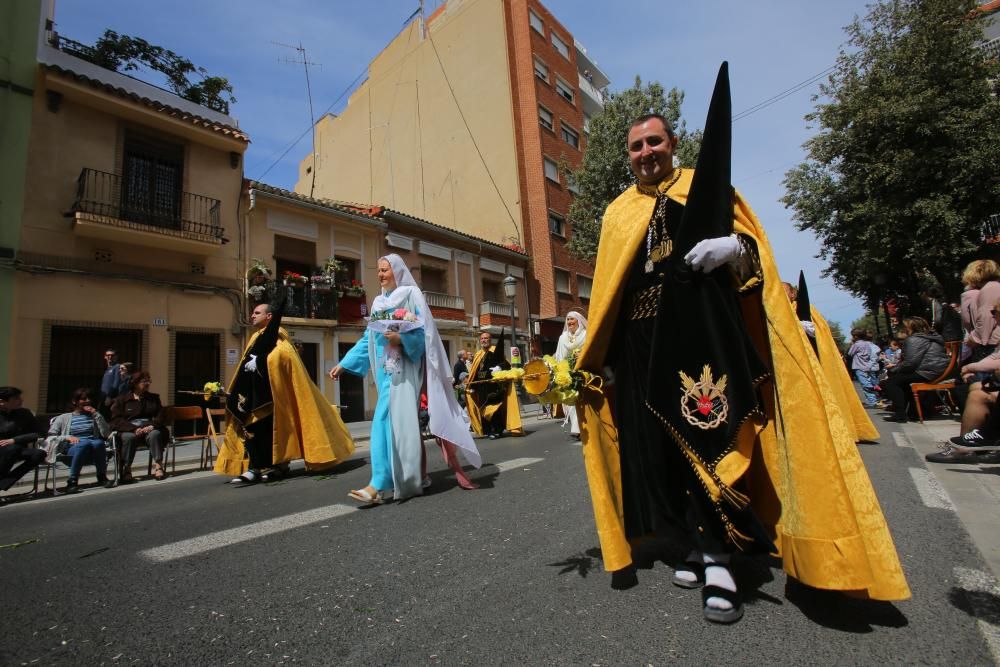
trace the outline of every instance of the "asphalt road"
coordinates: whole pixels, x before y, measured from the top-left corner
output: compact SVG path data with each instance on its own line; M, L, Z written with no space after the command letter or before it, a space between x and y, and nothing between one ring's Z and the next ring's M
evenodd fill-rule
M364 451L330 475L301 475L276 483L235 489L207 472L53 499L12 504L0 509L0 558L4 612L0 637L0 664L122 665L127 664L373 664L654 665L669 664L903 664L994 665L988 637L1000 620L994 578L953 511L927 505L908 470L924 466L916 450L895 445L887 423L881 444L860 445L887 517L915 597L895 604L854 600L797 585L764 560L738 560L737 577L748 599L745 619L732 626L711 625L701 618L700 593L671 586L671 569L660 559L638 573L638 586L612 590L610 575L602 570L580 450L552 421L528 419L529 436L480 442L485 461L478 491L461 491L434 449L428 449L434 484L425 497L361 510L345 494L366 483L369 473Z

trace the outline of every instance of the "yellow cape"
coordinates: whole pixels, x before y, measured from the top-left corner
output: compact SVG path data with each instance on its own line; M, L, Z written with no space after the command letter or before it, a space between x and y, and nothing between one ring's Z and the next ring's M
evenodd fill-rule
M519 403L514 382L506 382L506 430L515 435L523 435L523 428L520 413ZM471 392L465 392L466 402L471 424L475 433L481 437L484 433L482 423L484 418L489 420L502 404L491 405L481 408L474 399L475 394ZM467 382L472 382L485 355L481 348L477 351L470 368ZM495 351L495 346L491 346L490 352Z
M286 332L282 329L275 349L268 355L267 362L274 408L273 447L273 460L275 464L298 459L305 459L307 469L318 470L329 468L343 461L355 451L354 442L345 424L310 378ZM231 420L227 425L223 443L214 467L214 472L235 477L245 471L248 465L243 442ZM248 350L260 332L255 332L246 345Z
M739 436L738 446L721 461L715 470L725 485L744 479L758 517L771 530L786 573L815 588L850 591L858 595L885 600L907 599L910 594L887 526L855 443L854 434L831 398L831 388L783 290L766 235L748 205L736 193L734 203L734 230L756 239L764 284L741 299L748 331L773 373L775 392L764 392L768 421L764 427L748 422ZM604 217L589 313L588 338L579 358L578 368L601 373L621 304L622 286L647 229L656 197L633 186L609 205ZM577 404L587 474L605 566L611 572L631 565L631 548L624 531L618 437L609 404L601 393L590 390ZM683 170L666 195L685 204L693 170Z
M842 356L834 340L828 323L815 307L811 307L812 320L816 330L816 338L820 363L830 387L848 427L852 429L855 442L879 440L880 434L862 404L853 384Z

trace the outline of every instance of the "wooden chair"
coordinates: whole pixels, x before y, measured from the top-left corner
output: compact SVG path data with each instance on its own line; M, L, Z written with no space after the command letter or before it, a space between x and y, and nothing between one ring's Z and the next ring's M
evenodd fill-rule
M198 434L200 423L204 416L203 408L199 406L166 406L165 411L166 421L170 431L170 435L164 454L164 468L168 458L171 458L171 473L175 472L176 466L176 447L189 442L200 441L204 442L207 438L207 434ZM193 435L177 436L175 424L185 421L192 424ZM203 445L202 458L204 454L204 446Z
M955 380L953 376L957 368L962 343L957 341L944 343L946 348L950 355L950 360L945 370L934 381L922 383L911 383L910 387L913 395L919 419L922 424L924 421L920 399L920 394L924 392L936 392L939 396L943 395L946 402L953 411L957 413L958 409L953 399L950 392L955 387Z
M213 466L215 455L220 451L224 437L225 429L226 410L222 408L215 409L205 408L205 414L207 421L207 436L203 450L203 455L201 463L203 469L209 469ZM215 426L218 418L222 432Z

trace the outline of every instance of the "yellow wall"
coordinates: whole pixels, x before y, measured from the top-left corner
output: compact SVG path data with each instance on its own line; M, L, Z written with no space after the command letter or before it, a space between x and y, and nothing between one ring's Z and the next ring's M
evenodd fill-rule
M22 222L21 256L41 265L70 270L38 273L17 272L15 280L13 335L10 357L10 383L24 389L26 406L36 408L44 403L43 388L49 353L44 336L46 322L100 328L124 325L147 331L144 359L129 360L146 366L154 378L151 390L162 395L165 403L172 403L169 383L171 358L170 331L176 329L221 333L220 362L223 376L230 375L234 367L224 365L226 349L242 349L241 331L236 326L241 316L233 301L241 290L240 236L236 210L242 182L241 170L230 167L230 150L242 154L247 144L192 125L182 128L179 120L91 87L66 92L56 112L46 108L46 90L58 85L54 74L39 70L36 80ZM118 238L96 240L76 233L70 211L77 195L77 181L84 167L121 175L123 140L126 128L141 129L144 133L184 145L184 191L220 200L220 220L229 243L189 252L165 250L158 231L142 242L123 234ZM208 293L191 293L188 281L217 286ZM95 260L96 250L112 252L113 262ZM101 361L98 357L94 384L99 386ZM161 283L144 280L154 273ZM204 275L195 271L193 265L205 267ZM165 325L154 324L155 319L165 319ZM220 379L206 376L205 381Z
M413 21L369 66L369 78L352 96L346 109L338 116L327 115L317 125L316 197L380 204L479 237L498 242L524 238L520 210L510 80L501 0L450 0L444 13L430 23L430 39L421 39L420 21ZM309 195L312 175L306 172L312 162L308 154L301 164L296 191ZM448 84L463 103L460 112Z

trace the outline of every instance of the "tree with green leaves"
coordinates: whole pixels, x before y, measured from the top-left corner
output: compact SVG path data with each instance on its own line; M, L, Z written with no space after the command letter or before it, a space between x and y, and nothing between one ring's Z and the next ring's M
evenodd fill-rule
M845 337L839 323L834 321L827 321L833 339L837 347L840 351L842 353L846 352L848 345L846 344Z
M668 93L661 84L654 82L644 85L637 76L633 87L609 95L602 111L590 120L586 150L580 168L571 171L564 163L562 168L577 191L568 214L572 227L572 237L568 245L571 252L584 259L592 259L596 256L600 233L602 216L609 203L635 182L626 150L627 134L634 119L646 113L659 113L668 119L679 139L676 155L682 166L695 166L700 148L701 132L688 132L680 112L685 93L674 87Z
M232 85L223 77L207 76L207 71L170 50L151 44L143 39L120 34L107 29L93 48L77 54L104 68L118 72L136 71L145 66L164 75L171 90L180 97L222 113L229 114L229 105L235 103ZM191 83L190 76L199 76L201 82Z
M815 232L821 243L820 257L830 262L826 273L841 287L875 305L875 284L882 281L888 294L917 296L919 277L929 272L951 293L958 292L958 273L980 244L981 225L990 214L1000 211L1000 123L1000 107L989 82L998 75L998 64L978 47L984 38L975 0L884 0L871 5L865 19L856 18L846 29L849 38L807 121L818 126L818 134L806 142L809 160L786 173L784 204L793 209L798 228Z

